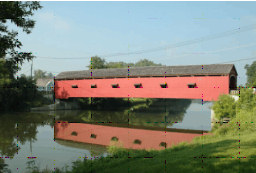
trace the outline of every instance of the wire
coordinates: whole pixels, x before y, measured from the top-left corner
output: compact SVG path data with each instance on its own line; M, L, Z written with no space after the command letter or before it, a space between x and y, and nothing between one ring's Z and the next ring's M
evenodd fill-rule
M230 61L219 63L217 64L224 64L234 62L236 62L248 60L256 59L256 56L254 56L254 57L242 59L234 60L235 61Z
M211 35L191 40L178 43L167 46L164 46L156 48L151 49L141 50L130 52L121 53L117 53L98 55L101 57L112 57L130 55L142 54L146 53L155 52L168 49L171 49L184 46L193 44L201 42L215 39L223 37L225 37L239 33L251 30L256 29L256 24L252 24L254 25L249 25L241 28L241 27L228 31ZM49 59L74 59L72 60L79 59L84 59L92 57L90 56L72 57L63 58L55 57L47 57L37 56L38 58Z
M192 44L200 42L214 39L218 38L225 37L238 33L247 31L251 30L256 29L256 24L252 24L254 25L249 25L242 28L239 27L239 28L233 30L220 33L211 35L209 36L202 37L197 39L187 41L174 44L169 46L161 47L153 49L143 50L126 53L121 53L113 54L102 56L103 57L107 56L108 57L120 56L127 55L140 54L144 53L160 51L161 50L170 49L183 46Z
M89 58L89 55L87 58L86 56L82 57L76 57L70 58L72 57L68 58L64 58L52 57L46 57L36 56L37 58L50 59L82 59Z

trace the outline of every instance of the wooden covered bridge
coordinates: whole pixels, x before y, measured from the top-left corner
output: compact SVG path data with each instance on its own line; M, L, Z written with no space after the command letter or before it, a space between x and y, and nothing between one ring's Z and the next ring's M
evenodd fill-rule
M205 101L217 100L220 94L229 94L230 90L236 89L237 81L237 72L233 64L214 64L210 65L200 65L178 66L165 66L143 67L122 68L116 69L96 69L80 71L71 71L63 72L56 76L55 81L55 99L81 98L88 97L123 98L127 97L140 98L168 98L191 99L202 99Z

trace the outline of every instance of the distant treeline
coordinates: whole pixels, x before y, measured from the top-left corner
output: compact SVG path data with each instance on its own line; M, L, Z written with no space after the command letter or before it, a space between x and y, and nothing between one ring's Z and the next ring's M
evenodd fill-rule
M105 59L98 56L94 56L92 57L91 58L90 65L86 66L90 69L95 69L112 68L127 68L128 66L131 67L135 67L152 66L162 66L162 64L160 64L154 63L154 62L147 59L143 59L138 61L139 62L133 63L127 63L122 61L116 62L106 62L106 60Z

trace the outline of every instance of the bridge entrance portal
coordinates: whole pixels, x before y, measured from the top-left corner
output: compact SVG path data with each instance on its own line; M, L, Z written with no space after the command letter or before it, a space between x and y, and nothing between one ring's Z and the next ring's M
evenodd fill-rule
M229 85L230 90L236 90L237 86L236 76L235 78L235 76L231 76L230 78Z

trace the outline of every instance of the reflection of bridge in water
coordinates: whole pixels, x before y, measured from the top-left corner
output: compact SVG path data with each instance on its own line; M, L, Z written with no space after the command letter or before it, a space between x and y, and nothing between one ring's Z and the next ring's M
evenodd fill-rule
M194 137L201 136L207 134L202 131L190 130L185 130L163 129L143 129L112 126L101 125L81 123L56 122L54 128L54 137L57 139L67 140L77 142L107 146L112 145L110 144L121 146L125 148L134 149L164 149L172 146L181 142L190 142Z
M211 123L210 118L210 101L202 105L200 100L190 100L174 99L162 100L164 99L156 100L154 99L153 103L146 109L143 108L135 110L131 112L126 109L122 111L95 111L91 110L83 111L63 111L57 112L56 119L57 123L55 123L55 138L65 140L84 143L87 144L107 146L111 144L111 143L121 145L125 148L140 149L162 149L185 141L190 142L194 137L204 135L206 130L210 130Z
M163 98L198 99L202 99L206 101L216 100L220 94L229 94L230 90L236 88L237 78L237 73L234 64L214 64L212 65L202 65L180 66L169 66L149 67L145 67L114 69L100 69L80 71L62 72L55 79L55 97L58 99L78 98L91 97L118 98Z

